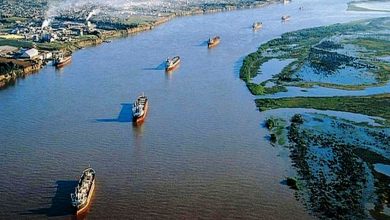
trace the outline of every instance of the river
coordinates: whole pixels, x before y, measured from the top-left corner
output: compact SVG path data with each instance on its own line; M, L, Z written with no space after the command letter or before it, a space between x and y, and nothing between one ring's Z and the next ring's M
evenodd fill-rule
M48 217L71 218L69 195L84 168L90 164L97 172L97 186L87 218L175 219L311 219L300 202L295 199L293 191L281 183L285 176L294 175L289 158L281 155L280 149L271 146L266 137L268 132L261 125L261 115L256 108L253 97L238 76L243 57L252 52L261 44L287 31L383 15L379 13L346 11L347 5L345 0L316 1L302 0L285 4L275 4L263 8L177 18L152 30L74 53L72 63L59 72L49 65L38 73L18 81L15 86L0 91L0 204L0 219L40 219ZM130 105L142 91L150 98L150 111L143 126L134 127L130 121ZM167 76L161 65L167 57L175 55L183 57L180 69ZM214 49L208 50L205 41L213 35L221 35L221 44ZM254 21L262 21L265 27L261 30L253 33L251 26ZM286 14L293 16L289 22L281 23L280 17Z

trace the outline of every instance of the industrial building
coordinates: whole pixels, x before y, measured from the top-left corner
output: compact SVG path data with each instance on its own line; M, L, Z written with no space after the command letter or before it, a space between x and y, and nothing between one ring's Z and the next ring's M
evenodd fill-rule
M25 58L32 59L38 56L39 54L38 50L34 48L30 49L28 49L23 52L22 53L20 56L20 58Z

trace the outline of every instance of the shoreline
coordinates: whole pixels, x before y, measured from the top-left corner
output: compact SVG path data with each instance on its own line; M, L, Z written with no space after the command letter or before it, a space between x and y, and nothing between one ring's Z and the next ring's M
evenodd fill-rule
M384 1L378 0L376 1L352 1L348 3L348 6L347 10L350 11L358 11L375 12L382 12L386 13L390 12L390 9L386 9L376 8L374 5L373 8L370 8L370 2L371 4L376 3L380 3ZM362 4L369 4L367 5L360 5Z
M186 12L176 12L171 15L161 18L156 20L151 23L143 24L137 26L133 28L105 31L101 36L91 35L97 37L93 39L83 39L73 42L68 45L62 45L61 50L68 50L72 53L83 48L97 46L103 43L108 40L130 37L136 34L152 30L156 27L166 23L175 18L190 16L203 15L217 13L221 13L238 10L245 10L265 7L279 2L281 2L277 0L272 0L246 5L242 5L230 6L222 8L206 9L198 9ZM23 78L29 75L34 73L38 73L41 69L47 65L47 63L41 62L38 66L35 64L27 67L18 65L18 67L4 74L0 74L0 90L6 89L7 87L15 84L18 79ZM15 63L19 60L14 59L10 59L10 61L4 63L8 63L10 62ZM28 60L32 63L37 62L34 60ZM25 41L29 43L33 42Z

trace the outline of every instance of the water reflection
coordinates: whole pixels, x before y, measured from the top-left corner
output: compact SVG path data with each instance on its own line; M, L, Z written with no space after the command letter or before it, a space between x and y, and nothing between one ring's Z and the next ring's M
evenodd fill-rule
M143 124L139 125L135 125L133 124L132 128L133 132L134 140L133 138L134 148L137 152L138 151L142 148L142 142L143 134L145 129Z

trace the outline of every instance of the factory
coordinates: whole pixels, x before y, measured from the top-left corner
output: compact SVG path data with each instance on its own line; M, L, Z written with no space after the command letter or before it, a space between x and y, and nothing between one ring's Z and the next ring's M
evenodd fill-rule
M35 42L46 43L50 43L55 41L64 42L69 42L73 39L84 35L85 34L96 34L96 26L89 21L83 23L79 22L73 22L67 21L65 22L55 21L51 23L51 26L42 26L20 25L14 29L10 30L8 34L22 36L24 40L29 40Z

